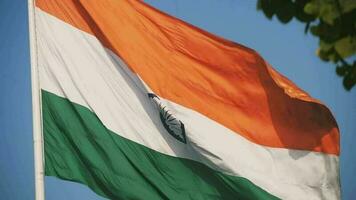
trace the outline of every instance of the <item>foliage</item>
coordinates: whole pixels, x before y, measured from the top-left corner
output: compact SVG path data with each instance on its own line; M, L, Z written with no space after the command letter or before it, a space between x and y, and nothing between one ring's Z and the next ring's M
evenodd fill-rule
M305 33L309 32L319 39L319 47L316 54L324 61L334 63L336 66L336 73L343 78L343 84L346 90L350 90L356 83L356 15L356 0L258 0L257 7L258 10L262 10L267 18L272 19L275 15L281 23L288 23L294 18L305 24Z

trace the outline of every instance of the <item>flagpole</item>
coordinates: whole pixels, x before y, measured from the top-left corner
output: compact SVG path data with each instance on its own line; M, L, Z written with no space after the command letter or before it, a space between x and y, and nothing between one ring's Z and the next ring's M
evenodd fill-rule
M28 8L29 30L30 53L31 65L31 77L32 99L32 105L33 127L33 133L34 155L35 181L35 200L45 200L44 189L44 174L43 141L42 134L41 111L41 103L39 83L39 78L37 58L36 28L35 19L35 4L34 0L28 0Z

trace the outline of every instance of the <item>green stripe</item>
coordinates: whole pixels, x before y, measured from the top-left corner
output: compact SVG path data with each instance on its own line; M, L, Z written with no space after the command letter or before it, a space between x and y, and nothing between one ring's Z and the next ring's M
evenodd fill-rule
M45 150L45 174L63 179L82 183L88 186L99 195L112 199L143 199L147 200L168 199L175 199L179 200L190 199L277 199L245 178L230 176L214 170L198 162L166 155L124 138L108 130L96 115L88 109L80 105L73 103L66 99L42 90L42 104Z

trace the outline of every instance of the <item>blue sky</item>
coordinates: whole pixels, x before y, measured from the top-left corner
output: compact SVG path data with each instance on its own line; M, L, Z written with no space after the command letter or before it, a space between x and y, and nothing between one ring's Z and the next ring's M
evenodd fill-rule
M318 98L330 108L336 119L341 131L341 162L340 167L343 199L352 199L356 194L356 145L353 144L356 139L356 87L350 92L345 91L342 86L341 80L335 73L334 65L320 61L315 55L318 42L313 36L304 34L304 26L296 20L284 26L275 19L270 21L260 12L256 12L256 0L250 0L147 0L147 2L159 9L215 34L245 45L256 50L274 67L314 97ZM28 39L27 0L0 0L0 35L2 39L0 43L0 90L2 94L0 98L0 152L0 189L1 199L32 199L34 194L32 128L30 74ZM82 185L56 179L46 176L45 181L47 199L55 200L70 199L83 199L87 200L102 199Z

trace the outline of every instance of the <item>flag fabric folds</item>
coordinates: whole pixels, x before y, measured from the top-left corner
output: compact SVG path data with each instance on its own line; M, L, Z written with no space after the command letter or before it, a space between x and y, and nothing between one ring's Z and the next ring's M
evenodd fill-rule
M37 53L42 101L42 116L46 175L85 184L101 196L112 199L340 199L339 172L339 131L335 120L327 107L307 94L286 78L277 72L253 50L213 35L161 12L140 1L134 0L36 0L36 15Z

